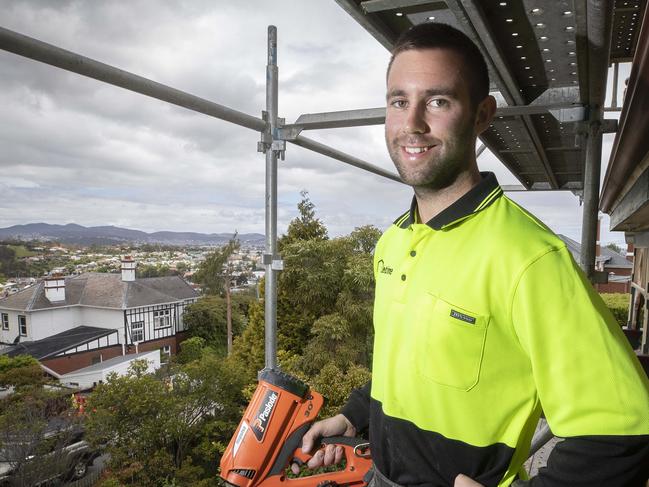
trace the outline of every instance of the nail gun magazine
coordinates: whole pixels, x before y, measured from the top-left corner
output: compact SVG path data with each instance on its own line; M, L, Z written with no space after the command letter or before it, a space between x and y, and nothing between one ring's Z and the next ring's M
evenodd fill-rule
M304 465L312 456L313 452L306 454L301 451L302 438L316 418L324 403L324 397L294 377L274 369L260 370L258 385L240 422L221 459L220 474L228 485L239 487L259 487L282 486L298 487L317 486L366 486L363 478L371 466L368 441L361 438L339 437L322 438L320 447L329 444L340 445L344 451L344 460L339 470L328 472L314 471L311 475L297 477L290 474L290 464Z

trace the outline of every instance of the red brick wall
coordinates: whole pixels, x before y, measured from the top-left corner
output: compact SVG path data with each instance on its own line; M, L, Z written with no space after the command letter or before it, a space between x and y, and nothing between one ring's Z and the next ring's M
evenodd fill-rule
M92 365L95 358L101 356L103 361L122 355L122 345L115 345L113 346L76 353L65 356L42 360L41 363L47 367L60 374L65 374ZM138 347L138 353L160 349L164 346L171 345L171 354L174 355L178 352L180 342L186 338L186 331L167 338L141 343ZM125 346L127 354L136 354L135 345Z
M596 290L600 293L630 293L630 282L624 283L615 282L615 283L610 282L605 284L596 284L595 286Z
M122 354L122 349L121 345L116 345L77 353L64 356L41 360L42 364L60 374L64 374L73 371L89 366L93 364L93 359L98 358L101 354L102 360L106 360L113 358Z
M186 332L182 332L173 336L151 341L143 342L138 345L138 351L139 353L147 351L157 350L165 346L170 346L172 355L177 354L179 347L179 343L183 341L186 337ZM134 344L127 347L127 353L135 353L135 348Z

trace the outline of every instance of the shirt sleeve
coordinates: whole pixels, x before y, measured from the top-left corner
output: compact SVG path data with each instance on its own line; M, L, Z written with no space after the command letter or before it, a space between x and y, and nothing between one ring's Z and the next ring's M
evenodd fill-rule
M549 250L532 261L522 272L512 295L511 318L521 346L529 356L538 396L552 433L566 439L557 445L549 457L547 467L540 470L536 478L516 484L535 487L584 486L629 487L644 486L649 474L649 381L621 329L600 297L573 260L567 249L563 247Z
M370 402L371 380L362 387L353 390L347 402L340 412L352 423L358 432L365 430L369 426Z

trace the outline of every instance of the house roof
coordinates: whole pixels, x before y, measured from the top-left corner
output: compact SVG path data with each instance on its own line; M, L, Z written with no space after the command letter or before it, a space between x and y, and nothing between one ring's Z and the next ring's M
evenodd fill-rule
M98 339L118 332L119 330L86 326L79 326L63 332L40 340L27 342L20 342L2 351L10 357L26 354L40 360L54 356L60 353L85 344Z
M75 305L123 309L151 305L174 302L198 297L198 293L183 279L178 276L172 276L149 278L139 278L134 281L123 281L120 274L98 273L86 273L84 274L65 278L65 300L60 302L52 302L47 299L44 285L42 281L19 292L0 300L0 308L31 311Z
M600 255L596 257L596 262L604 262L604 268L632 268L633 264L627 260L625 256L613 250L606 247L600 247ZM576 262L580 262L581 245L577 242L564 235L559 234L558 237L563 240Z

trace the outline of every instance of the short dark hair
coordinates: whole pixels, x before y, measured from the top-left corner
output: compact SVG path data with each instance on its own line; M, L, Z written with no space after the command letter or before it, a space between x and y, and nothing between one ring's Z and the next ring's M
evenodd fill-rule
M469 75L466 79L470 79L469 90L472 103L477 106L489 93L489 78L487 66L483 56L478 48L469 37L459 30L449 25L440 23L426 22L412 27L400 35L393 49L387 72L388 74L394 60L399 53L410 50L431 49L437 48L453 50L464 58L466 68Z

